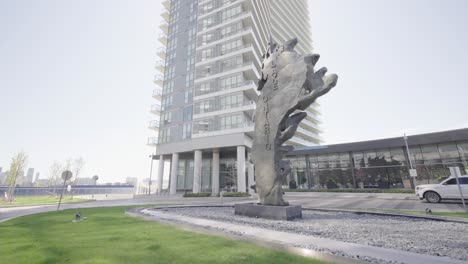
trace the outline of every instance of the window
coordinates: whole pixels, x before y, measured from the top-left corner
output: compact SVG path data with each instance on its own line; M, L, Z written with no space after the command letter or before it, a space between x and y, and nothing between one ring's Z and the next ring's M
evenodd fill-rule
M221 62L221 66L222 70L226 70L234 68L242 64L242 56L236 56L236 57L225 60Z
M163 125L170 124L172 120L172 112L164 112L162 116Z
M227 129L237 128L242 126L243 118L244 117L240 114L235 114L237 115L224 116L220 118L220 130Z
M202 51L202 56L201 54L202 58L201 59L202 61L208 59L212 57L212 49L207 49Z
M222 20L224 21L233 17L241 13L242 11L241 6L239 5L229 9L222 12Z
M221 109L227 109L241 106L243 102L243 95L239 93L239 94L224 96L219 98Z
M446 182L445 181L445 185L456 185L457 183L456 178L453 178L451 179Z
M172 98L173 100L172 96L167 96L163 99L162 104L162 110L164 110L172 106Z
M183 139L190 139L191 137L192 129L192 125L191 123L187 123L183 125L183 131L182 135Z
M193 72L186 75L186 88L188 88L192 86L193 86L194 80L194 74Z
M165 94L172 93L174 85L174 80L171 80L164 83L162 94L163 92L164 96Z
M222 89L228 89L236 87L241 81L242 81L240 74L235 75L231 76L221 79L220 81L220 85Z
M233 41L225 43L222 45L221 46L221 54L225 54L233 51L239 49L242 45L242 40L240 39L238 39Z
M468 185L468 178L459 178L459 180L460 184L464 185Z
M184 102L186 103L190 103L192 101L193 97L193 93L190 89L190 91L185 91Z
M183 121L191 121L192 119L192 106L188 106L190 107L185 107L183 110Z
M242 29L242 23L239 22L239 23L234 24L226 27L221 30L221 38L226 37L232 35L236 33L240 30Z
M161 130L160 136L159 137L160 143L166 143L170 141L171 130L172 129L169 128Z
M189 72L193 70L195 65L195 58L194 56L187 59L187 72Z

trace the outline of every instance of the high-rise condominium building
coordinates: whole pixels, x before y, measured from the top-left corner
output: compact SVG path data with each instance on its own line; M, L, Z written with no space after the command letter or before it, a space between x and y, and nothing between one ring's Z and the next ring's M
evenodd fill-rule
M312 40L310 30L308 5L306 0L164 0L163 7L160 41L163 45L157 52L159 59L155 67L162 73L156 75L154 82L163 89L155 89L152 96L161 103L152 105L151 111L157 116L156 120L150 122L150 127L158 132L159 136L148 139L148 144L156 147L156 159L160 159L156 190L161 190L163 170L170 170L169 188L171 193L178 191L209 192L216 194L222 189L236 190L240 192L247 192L254 183L254 169L249 159L253 139L255 102L259 93L256 86L261 72L262 56L270 40L280 44L296 36L300 43L295 47L299 53L306 54L312 53ZM301 124L296 134L287 144L297 146L312 146L321 143L317 103L307 109L308 116Z

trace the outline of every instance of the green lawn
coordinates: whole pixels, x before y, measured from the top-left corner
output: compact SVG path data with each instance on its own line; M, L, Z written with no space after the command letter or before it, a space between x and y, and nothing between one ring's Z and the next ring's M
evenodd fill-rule
M411 210L390 209L389 209L362 209L368 211L383 212L396 213L407 214L411 214L426 215L425 211ZM438 216L457 217L468 218L468 213L460 212L447 212L435 211L433 210L431 215Z
M0 224L0 254L2 263L175 263L200 263L204 264L219 263L266 263L270 264L281 263L326 263L323 262L261 247L245 242L227 239L215 236L205 235L181 230L171 226L127 216L123 212L130 207L112 207L110 208L98 208L80 209L82 216L89 219L76 223L72 222L77 209L73 209L26 216L11 220Z
M11 204L2 200L0 200L0 207L22 206L30 205L47 204L57 204L59 200L59 197L49 196L19 196L14 198L17 200ZM62 203L81 202L89 200L87 199L76 198L70 199L72 198L68 196L64 196L62 199Z

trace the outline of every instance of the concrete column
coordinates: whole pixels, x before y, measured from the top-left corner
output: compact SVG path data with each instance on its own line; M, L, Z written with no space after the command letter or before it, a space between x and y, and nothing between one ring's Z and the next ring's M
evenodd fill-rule
M245 146L237 146L237 191L240 192L246 192L246 187L245 168Z
M157 192L160 193L162 192L163 181L164 163L163 155L160 155L159 158L158 176L157 177Z
M170 188L170 193L171 195L175 195L176 194L177 184L178 163L179 159L179 153L173 153L172 158L171 169Z
M252 161L251 152L248 152L247 157L247 188L247 192L251 194L253 194L256 192L250 187L253 185L255 185L254 172L254 165Z
M213 149L212 171L212 181L211 179L212 185L212 195L215 196L219 194L219 181L220 159L219 149Z
M201 184L202 164L202 151L200 150L195 150L194 155L194 170L193 189L193 193L199 193L201 189Z

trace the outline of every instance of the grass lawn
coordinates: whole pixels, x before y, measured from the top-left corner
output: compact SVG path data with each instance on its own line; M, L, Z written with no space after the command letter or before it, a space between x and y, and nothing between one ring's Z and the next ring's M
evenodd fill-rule
M199 263L203 264L220 263L266 263L270 264L281 263L326 263L290 254L286 252L271 250L245 242L181 230L171 226L127 216L123 213L128 207L99 208L80 209L82 216L89 219L76 223L72 222L76 209L45 213L21 217L0 224L0 254L2 263L175 263Z
M367 211L384 212L394 213L411 214L415 214L426 215L425 211L411 210L390 209L389 209L362 209ZM431 215L438 216L457 217L468 218L468 213L460 212L445 212L435 211L433 210Z
M19 196L14 198L17 200L11 204L2 200L0 200L0 207L22 206L30 205L47 204L57 204L59 200L59 197L49 196ZM87 201L89 199L83 199L74 197L72 200L70 196L64 196L62 199L62 203L66 203L79 202Z

